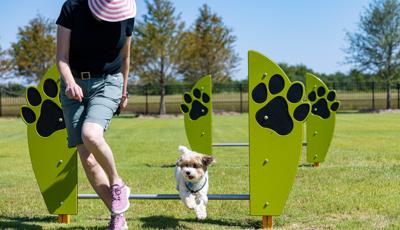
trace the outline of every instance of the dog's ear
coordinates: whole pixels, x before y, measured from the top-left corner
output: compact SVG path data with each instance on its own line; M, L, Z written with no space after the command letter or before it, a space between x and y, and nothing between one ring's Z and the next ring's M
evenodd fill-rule
M212 164L213 163L215 163L215 158L213 156L209 155L206 155L202 157L202 162L204 166L208 166Z
M184 146L180 146L177 148L179 149L177 150L183 154L189 151L190 150L186 147Z
M180 166L182 162L182 157L179 157L176 162L176 166L180 167Z

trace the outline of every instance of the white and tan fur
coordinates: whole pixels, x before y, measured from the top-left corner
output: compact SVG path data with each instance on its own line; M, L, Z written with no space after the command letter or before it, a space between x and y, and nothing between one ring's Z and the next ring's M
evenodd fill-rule
M177 188L179 192L180 197L183 203L190 209L194 210L198 219L205 219L207 215L206 206L208 202L208 198L207 196L209 184L208 181L208 174L207 167L214 162L214 158L208 155L204 155L190 150L183 146L179 146L178 150L183 154L177 159L176 166L175 177L176 175Z

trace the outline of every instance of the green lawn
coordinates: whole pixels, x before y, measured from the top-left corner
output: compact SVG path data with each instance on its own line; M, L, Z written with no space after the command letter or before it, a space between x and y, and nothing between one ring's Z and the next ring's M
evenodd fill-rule
M338 114L335 136L326 162L317 169L309 167L299 167L296 180L282 216L274 218L274 229L400 229L400 114ZM19 119L0 119L0 229L105 229L110 215L100 201L88 200L79 201L79 215L72 217L72 224L62 225L55 223L56 217L48 214L38 190L30 163L27 145L25 124ZM179 144L187 144L185 136L182 117L156 119L152 118L122 118L114 119L106 135L115 154L119 172L131 187L134 193L176 193L172 166L178 156L176 149ZM208 206L209 216L206 221L197 221L194 214L184 208L180 201L133 201L133 206L127 213L130 229L254 229L260 227L260 217L249 217L248 201L210 201ZM246 148L214 149L217 162L210 170L210 193L248 193L248 154ZM214 142L247 142L247 115L214 116ZM93 192L80 166L79 177L79 193L89 193ZM305 163L304 156L299 164Z

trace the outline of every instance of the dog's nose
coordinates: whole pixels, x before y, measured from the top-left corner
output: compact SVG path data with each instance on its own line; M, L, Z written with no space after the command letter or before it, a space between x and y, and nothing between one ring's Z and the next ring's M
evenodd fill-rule
M190 175L190 172L188 171L185 173L188 175Z

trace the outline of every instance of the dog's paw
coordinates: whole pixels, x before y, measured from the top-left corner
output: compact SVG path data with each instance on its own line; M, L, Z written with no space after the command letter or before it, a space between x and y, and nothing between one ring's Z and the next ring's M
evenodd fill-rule
M195 211L197 219L202 220L206 219L207 215L206 206L204 205L198 205L197 207L196 205Z
M195 201L190 200L188 201L189 200L185 201L185 204L187 208L191 209L195 209L196 205Z
M301 102L304 95L304 86L299 82L294 82L289 85L286 84L284 79L280 74L276 74L269 79L268 86L263 82L260 82L252 91L252 99L258 104L263 104L264 106L257 111L256 116L257 121L262 127L271 129L281 135L288 135L292 130L294 121L302 122L306 119L310 111L310 104L306 102ZM294 106L288 106L288 104L294 104ZM293 111L288 111L293 107L294 107Z
M186 207L190 209L194 209L196 207L196 203L194 198L190 195L189 196L182 199L182 201L185 205Z

